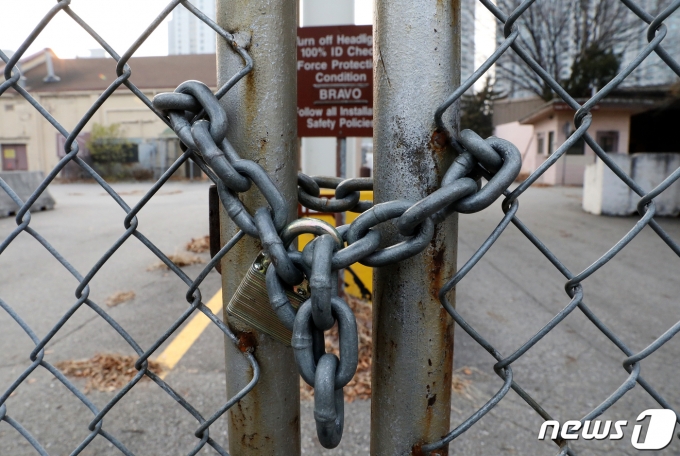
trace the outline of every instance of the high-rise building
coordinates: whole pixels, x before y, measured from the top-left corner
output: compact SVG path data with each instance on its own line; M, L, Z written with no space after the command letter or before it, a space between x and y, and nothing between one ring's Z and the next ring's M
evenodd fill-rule
M461 84L474 72L475 58L475 12L476 0L461 0Z
M678 77L674 71L653 52L642 63L624 82L622 86L654 86L671 84L678 81ZM680 11L676 11L663 21L667 29L667 34L661 44L670 55L677 60L680 50ZM646 31L647 27L642 21L638 20L641 25L640 32L635 35L635 40L624 49L621 69L635 58L644 48L648 44ZM639 6L651 14L656 15L670 4L667 0L636 0Z
M216 36L214 31L207 25L196 17L183 6L180 4L173 11L171 20L169 22L168 38L169 40L168 51L170 55L185 54L208 54L216 52ZM213 20L215 19L215 0L192 0L191 3Z
M545 63L552 68L543 67L548 73L556 75L559 83L570 77L572 65L578 52L576 38L580 32L573 13L576 0L548 0L538 5L531 6L544 8L543 14L548 16L548 20L534 22L535 29L530 34L527 27L520 26L520 38L535 47L538 43L542 45L541 52L533 52L543 55ZM640 19L631 11L627 11L618 21L626 30L621 35L620 41L615 41L611 48L620 58L620 72L637 57L647 44L647 24ZM536 95L522 85L520 80L533 72L510 49L500 59L496 69L496 89L512 98L522 98ZM622 82L621 87L645 87L671 84L678 81L678 76L653 52ZM680 11L677 11L664 21L668 31L662 44L673 57L680 52ZM658 14L669 2L663 0L638 0L637 4L652 15ZM497 36L497 44L504 41L501 24ZM607 2L616 0L595 0L592 5L602 2ZM530 15L529 10L523 15ZM601 86L593 89L600 90Z

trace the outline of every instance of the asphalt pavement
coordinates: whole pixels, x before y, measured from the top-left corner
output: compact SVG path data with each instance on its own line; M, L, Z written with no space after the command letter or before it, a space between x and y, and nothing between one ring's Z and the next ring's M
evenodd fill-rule
M457 308L464 318L506 356L515 350L569 303L564 278L512 224L457 288ZM615 391L629 376L622 366L625 356L577 309L513 365L514 379L551 414L560 421L579 419ZM647 227L620 254L584 282L584 302L634 351L640 351L680 319L678 257ZM149 269L158 259L134 237L123 244L92 280L90 295L143 347L149 347L187 307L185 284L169 271ZM581 188L535 188L521 197L518 215L573 273L581 271L615 244L637 221L636 217L603 217L584 213L580 208ZM49 187L58 204L53 211L34 213L30 226L47 239L81 274L85 274L124 232L124 212L96 184L55 184ZM74 305L77 281L31 236L23 232L0 257L0 297L21 315L40 338ZM196 445L196 421L154 383L145 381L135 386L106 416L103 427L137 455L186 454ZM69 454L87 435L92 413L46 370L38 368L7 401L7 413L29 430L53 455ZM451 455L514 455L557 454L555 443L536 440L543 419L512 391L493 410L451 444ZM139 230L167 254L183 252L187 241L208 234L207 183L170 182L139 213ZM206 417L225 402L224 337L217 328L210 324L165 380ZM495 360L457 326L454 359L457 384L452 403L451 422L454 427L482 406L503 384L492 368ZM71 317L46 347L46 359L52 363L89 358L98 353L135 354L117 332L91 309L83 306ZM370 401L346 403L345 436L336 451L323 450L316 441L311 401L302 402L302 441L304 454L366 455L369 447ZM627 437L618 441L578 441L574 445L579 455L638 455L629 443L630 430L639 412L658 405L637 385L600 418L630 421ZM30 364L31 341L6 312L0 312L0 392L5 390ZM642 363L642 374L674 407L680 407L680 339L674 338ZM478 214L460 216L459 267L472 255L503 217L499 202ZM0 455L36 454L6 422L0 422ZM121 183L113 186L131 206L139 200L151 183ZM81 455L120 454L106 440L98 436ZM206 301L218 291L221 277L212 271L200 288ZM113 307L104 306L105 299L118 291L135 291L135 299ZM211 427L211 437L227 447L226 425L223 417ZM680 240L680 219L659 220L672 237ZM116 393L91 391L86 394L100 408ZM4 239L16 225L12 218L0 219L0 237ZM680 442L676 439L660 455L680 454ZM193 278L204 266L197 264L183 268ZM83 389L85 381L77 379L73 382ZM200 454L215 453L207 447Z

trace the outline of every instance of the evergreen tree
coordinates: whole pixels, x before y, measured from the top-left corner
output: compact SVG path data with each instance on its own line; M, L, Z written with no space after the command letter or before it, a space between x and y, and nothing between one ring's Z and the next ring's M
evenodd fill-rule
M476 93L463 95L461 102L461 119L460 130L468 129L472 130L478 134L483 138L487 138L493 134L493 101L499 98L499 94L494 90L492 81L489 76L485 82L484 87Z

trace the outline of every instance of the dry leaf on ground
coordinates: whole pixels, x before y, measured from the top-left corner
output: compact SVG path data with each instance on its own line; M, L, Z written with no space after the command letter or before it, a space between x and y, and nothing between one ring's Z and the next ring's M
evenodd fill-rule
M84 389L86 393L92 390L110 392L121 388L134 378L138 372L134 365L138 358L133 356L127 356L115 354L97 354L93 357L86 360L68 360L57 363L55 366L67 376L88 379ZM149 370L158 375L163 371L162 364L148 359L148 364ZM148 376L143 376L141 380L148 380Z
M475 403L483 395L479 389L474 386L474 381L476 377L485 376L485 373L473 367L464 366L454 371L452 377L452 391L456 394L465 398Z
M203 259L195 255L183 253L168 255L168 257L173 263L179 267L183 267L188 266L195 264L202 264L206 262ZM158 261L147 268L147 271L150 271L158 269L169 269L167 265L161 261Z
M117 192L118 194L119 195L124 196L145 194L144 190L138 189L134 190L126 191L121 191ZM109 196L109 194L107 193L100 193L101 196Z
M110 296L106 300L106 306L113 307L125 302L132 300L136 295L134 291L119 291Z
M186 244L186 250L196 253L201 253L208 252L210 248L210 239L209 235L197 238L192 238L191 241Z
M172 190L168 191L162 191L157 193L156 195L162 196L163 195L173 195L183 193L183 191L181 190Z

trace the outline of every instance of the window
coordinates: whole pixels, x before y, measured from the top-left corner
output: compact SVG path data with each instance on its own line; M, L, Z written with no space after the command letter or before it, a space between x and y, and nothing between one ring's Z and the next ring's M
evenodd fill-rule
M582 135L566 152L567 155L584 155L585 151L585 141ZM575 133L576 132L570 132L569 137Z
M24 144L3 144L0 148L1 153L2 167L2 171L13 171L28 170L27 162L26 145Z
M543 133L537 133L537 151L539 155L544 155L545 153L545 134Z
M555 133L554 131L550 131L548 135L548 146L547 144L548 150L548 154L550 157L554 151Z
M618 152L619 131L598 131L596 134L596 141L598 145L602 148L604 152Z

